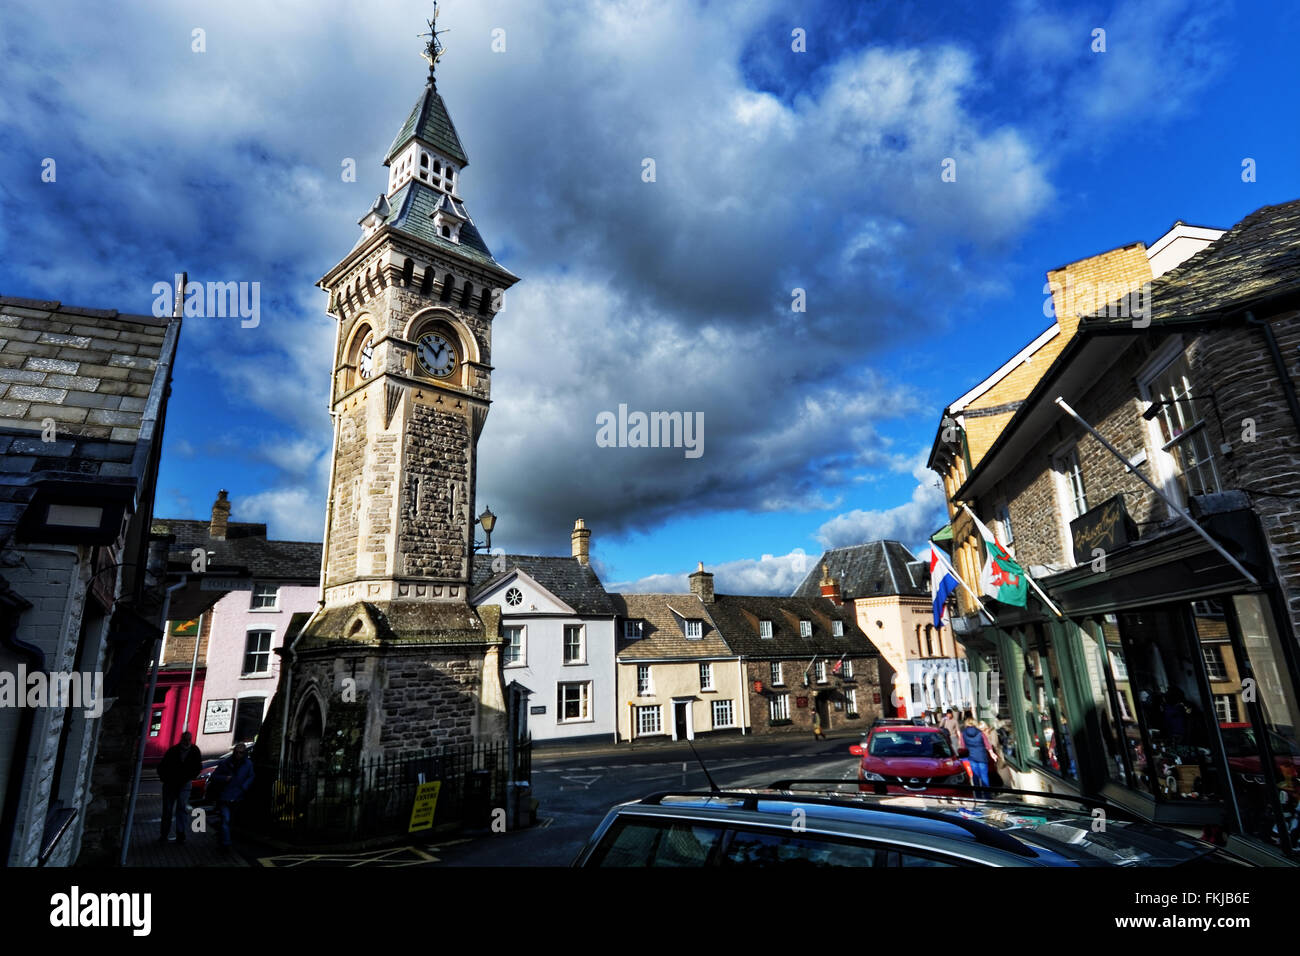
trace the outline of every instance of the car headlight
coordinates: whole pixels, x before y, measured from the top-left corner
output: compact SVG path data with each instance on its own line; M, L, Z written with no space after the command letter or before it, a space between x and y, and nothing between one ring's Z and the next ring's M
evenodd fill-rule
M942 779L943 784L964 784L968 782L968 776L964 773L960 773Z
M861 773L861 779L866 780L884 782L886 778L879 774L869 771L863 770Z

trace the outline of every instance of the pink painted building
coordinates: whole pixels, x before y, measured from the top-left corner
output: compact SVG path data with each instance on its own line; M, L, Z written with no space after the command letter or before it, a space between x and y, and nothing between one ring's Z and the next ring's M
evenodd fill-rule
M169 564L176 573L191 569L194 551L201 547L207 554L206 571L192 575L191 586L210 593L212 604L195 620L169 622L162 656L145 761L156 762L187 728L205 757L219 756L238 742L254 740L278 683L280 659L275 652L284 645L294 613L315 611L319 599L320 543L267 540L265 524L229 522L230 505L223 490L214 504L211 522L162 519L155 521L154 533L169 535ZM182 720L187 699L190 703L187 722Z

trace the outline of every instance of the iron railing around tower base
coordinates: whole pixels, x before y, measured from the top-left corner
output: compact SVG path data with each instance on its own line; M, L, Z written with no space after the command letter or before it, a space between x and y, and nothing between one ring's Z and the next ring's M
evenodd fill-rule
M420 784L440 782L432 826L440 831L450 827L475 828L492 826L494 811L506 810L510 782L528 782L531 766L531 739L515 745L513 774L508 742L445 746L433 750L363 758L351 766L332 766L327 762L255 766L255 781L248 797L238 809L236 820L252 834L293 844L312 845L348 844L401 838L408 833ZM428 837L427 829L412 836Z

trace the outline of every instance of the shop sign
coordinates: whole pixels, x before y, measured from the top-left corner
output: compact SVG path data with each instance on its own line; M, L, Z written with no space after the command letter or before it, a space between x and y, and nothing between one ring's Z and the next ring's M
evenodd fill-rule
M1136 540L1138 536L1136 525L1127 513L1122 495L1118 495L1089 510L1070 523L1075 561L1081 565L1090 564L1096 556L1094 552L1098 549L1106 553L1116 550Z

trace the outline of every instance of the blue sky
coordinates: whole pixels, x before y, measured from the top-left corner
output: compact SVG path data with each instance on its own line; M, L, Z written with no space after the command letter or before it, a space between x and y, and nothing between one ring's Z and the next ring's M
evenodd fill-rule
M479 500L501 516L494 542L512 551L564 554L575 516L594 528L593 553L607 585L684 589L686 574L704 560L725 592L788 592L822 548L893 536L916 549L943 520L942 501L923 464L941 409L1044 329L1044 271L1109 248L1159 237L1174 220L1227 228L1255 208L1300 197L1295 10L1288 4L1124 0L1112 3L561 3L446 0L440 86L470 159L460 193L495 256L522 279L494 324L494 405L480 443ZM17 0L0 9L0 293L148 313L155 283L184 268L196 280L260 282L261 321L187 320L167 423L158 514L204 518L219 487L230 489L235 519L266 521L277 538L318 539L323 521L330 433L326 404L333 329L315 282L354 245L359 217L387 183L381 157L421 90L425 69L418 40L430 3L49 4ZM704 413L705 451L597 447L595 416L619 407ZM792 312L793 289L804 289L808 311ZM956 182L940 180L944 159L956 160ZM357 182L343 182L340 166L355 158ZM1256 182L1241 181L1244 159L1256 161ZM56 160L56 181L41 181L44 159ZM655 182L642 181L644 158L656 162ZM493 29L505 30L505 52L493 52Z

